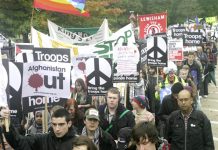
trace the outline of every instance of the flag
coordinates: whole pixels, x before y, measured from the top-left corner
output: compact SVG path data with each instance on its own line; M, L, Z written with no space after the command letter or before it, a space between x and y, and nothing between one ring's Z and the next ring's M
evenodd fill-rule
M195 20L196 25L199 25L199 20L197 16L196 15Z
M76 15L80 16L84 16L88 17L89 15L89 13L88 12L84 10L85 4L85 0L34 0L34 7L37 8L53 11L64 13Z
M159 33L166 33L167 29L167 13L165 12L161 12L163 13L150 14L140 15L139 18L139 38L141 39L145 39L147 36Z

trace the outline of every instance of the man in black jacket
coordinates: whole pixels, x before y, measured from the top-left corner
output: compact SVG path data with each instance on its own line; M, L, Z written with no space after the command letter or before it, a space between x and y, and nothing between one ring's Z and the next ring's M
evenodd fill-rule
M194 110L192 105L193 103L193 99L191 87L183 90L178 93L178 99L177 99L180 110L176 111L173 112L168 119L167 128L167 136L166 136L168 140L171 145L171 150L214 150L214 145L212 131L210 122L206 115L201 111L197 110Z
M111 134L115 141L116 140L120 129L127 127L133 128L135 124L134 116L132 112L125 108L120 102L120 93L118 88L114 87L113 87L109 89L106 94L106 104L102 105L99 107L100 121L100 125L102 128L102 129Z
M68 150L72 150L72 142L75 136L75 132L74 131L71 127L72 123L71 122L71 118L68 112L63 108L61 108L54 112L52 115L51 124L52 122L52 128L50 132L45 134L37 134L28 136L24 136L20 135L12 125L10 125L9 132L4 131L4 134L7 140L12 147L17 150L63 150L61 149ZM9 114L10 114L8 109L4 109L0 111L3 118L9 118Z
M178 93L182 90L184 89L182 83L178 82L176 83L174 83L171 89L171 93L172 92L170 95L166 95L163 99L162 106L161 104L160 110L158 114L159 119L164 120L162 121L166 121L169 115L174 111L179 109L177 101Z
M112 136L108 133L102 130L100 126L99 128L99 120L100 122L99 114L98 110L97 110L93 108L89 108L85 113L85 117L84 122L85 126L82 131L82 135L87 136L90 138L99 150L116 150L116 144Z
M158 124L158 129L161 137L164 137L165 133L165 131L166 123L167 119L172 112L176 110L180 110L179 109L177 101L178 94L182 89L183 91L183 87L182 83L178 82L176 83L174 83L171 89L171 93L172 92L170 95L166 95L163 99L162 104L160 108L160 110L158 114L159 123Z

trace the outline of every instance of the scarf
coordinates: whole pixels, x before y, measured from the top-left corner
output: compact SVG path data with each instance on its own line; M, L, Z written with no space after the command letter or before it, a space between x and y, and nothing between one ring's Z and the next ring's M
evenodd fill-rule
M99 127L95 130L94 137L92 140L94 144L98 147L99 147ZM86 127L84 127L82 131L82 134L80 135L88 136L88 135Z

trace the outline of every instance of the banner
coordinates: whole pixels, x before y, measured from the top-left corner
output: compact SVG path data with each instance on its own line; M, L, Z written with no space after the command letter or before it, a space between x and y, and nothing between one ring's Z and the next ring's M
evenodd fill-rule
M127 25L111 35L107 40L100 42L94 45L84 46L78 46L64 43L53 39L47 35L44 34L36 30L32 27L31 31L32 33L32 42L34 46L34 47L49 48L71 48L73 51L73 56L83 55L87 55L91 54L99 57L106 58L113 58L113 50L115 46L125 44L130 45L135 43L135 39L131 24L129 24Z
M70 44L81 43L83 43L83 39L82 37L77 35L78 34L73 33L70 31L69 31L62 27L57 25L49 20L48 21L48 26L50 37L56 40L62 41L62 42Z
M72 50L72 56L76 56L84 54L94 54L93 51L93 47L87 46L79 46L68 44L65 43L57 40L55 40L47 35L44 34L36 30L32 27L31 29L32 39L32 45L33 43L34 47L47 48L68 48Z
M105 95L108 89L112 87L113 86L112 81L112 60L108 58L89 58L86 62L86 69L87 79L88 95Z
M202 44L202 39L203 41L202 37L202 33L200 32L186 32L188 33L184 33L183 38L183 45L186 46L201 46Z
M70 49L52 48L34 48L33 54L34 60L35 61L43 61L58 62L67 63L71 63L71 58Z
M45 101L46 97L40 96L33 96L29 97L26 97L22 98L23 109L23 113L26 114L30 112L38 111L40 110L44 110L45 108ZM57 105L64 106L67 100L68 99L53 97L47 97L47 104L48 110L50 107L50 110L53 106Z
M147 39L147 65L149 66L166 67L168 62L167 53L167 38L161 37L152 37L152 36Z
M186 32L186 28L184 27L176 27L172 28L172 38L182 38L184 33Z
M139 78L138 79L139 75L138 73L139 71L139 67L137 67L139 62L140 55L138 49L135 45L130 45L132 46L118 46L114 49L114 53L113 57L114 65L113 82L137 82Z
M140 39L144 39L149 35L153 35L157 33L161 33L165 32L166 34L167 30L167 13L165 12L161 13L151 14L141 15L138 17L139 21L139 37Z
M22 113L21 96L22 88L23 70L23 63L11 62L9 62L9 96L10 110L11 122L17 127L19 127L20 124L23 116Z
M9 63L8 59L2 59L2 63L0 63L0 107L4 107L8 106L9 94Z
M110 32L111 32L108 26L108 21L109 20L105 19L104 20L98 31L96 32L97 33L83 39L85 43L87 43L91 45L91 44L95 44L100 42L103 41L108 40L109 36L110 36Z
M109 36L109 31L107 18L106 20L105 18L101 26L98 31L94 34L88 37L83 38L74 33L70 31L65 29L65 28L59 26L52 22L48 20L48 26L50 35L53 39L61 41L65 43L72 44L80 44L86 45L95 44L104 40L107 40Z
M133 29L132 31L132 26L133 25L129 24L127 25L116 32L112 34L113 35L109 37L108 40L100 42L95 45L94 44L94 49L93 53L97 54L99 57L108 58L113 58L113 51L115 46L126 44L124 45L131 45L135 43L135 39Z
M205 21L207 22L205 23L212 24L217 23L218 22L217 17L218 16L213 16L213 17L199 18L200 22Z
M65 28L65 29L74 33L74 34L78 34L77 35L82 37L83 38L90 36L94 34L96 34L96 33L99 29L99 27L95 27L85 28L74 28L68 27L70 28Z
M41 96L54 97L65 98L69 98L70 94L70 71L71 67L70 64L53 62L47 62L41 61L43 62L37 61L39 62L26 63L24 64L23 75L23 76L22 97L35 96Z
M84 10L85 2L85 0L81 1L83 2L73 0L69 1L53 0L34 0L34 8L38 8L52 11L64 13L76 15L80 16L84 16L88 17L89 15L89 13L88 12Z
M33 49L34 47L32 43L15 43L15 61L18 62L33 62Z
M168 60L173 61L182 61L184 60L183 55L183 40L181 39L177 39L179 40L168 40Z
M86 60L88 60L90 58L96 58L95 56L91 55L87 55L83 56L81 55L77 57L73 57L72 59L72 63L73 67L71 71L71 88L74 88L75 86L75 81L79 78L83 79L86 83L86 77L87 79L86 72Z

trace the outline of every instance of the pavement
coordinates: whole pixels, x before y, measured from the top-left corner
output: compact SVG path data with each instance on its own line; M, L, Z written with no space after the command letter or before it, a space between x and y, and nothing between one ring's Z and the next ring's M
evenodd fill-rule
M215 147L215 149L218 149L218 87L217 87L213 84L209 84L209 94L207 98L202 98L201 101L201 109L207 116L210 119L212 128L213 136ZM216 82L218 86L218 66L217 64L216 71Z

